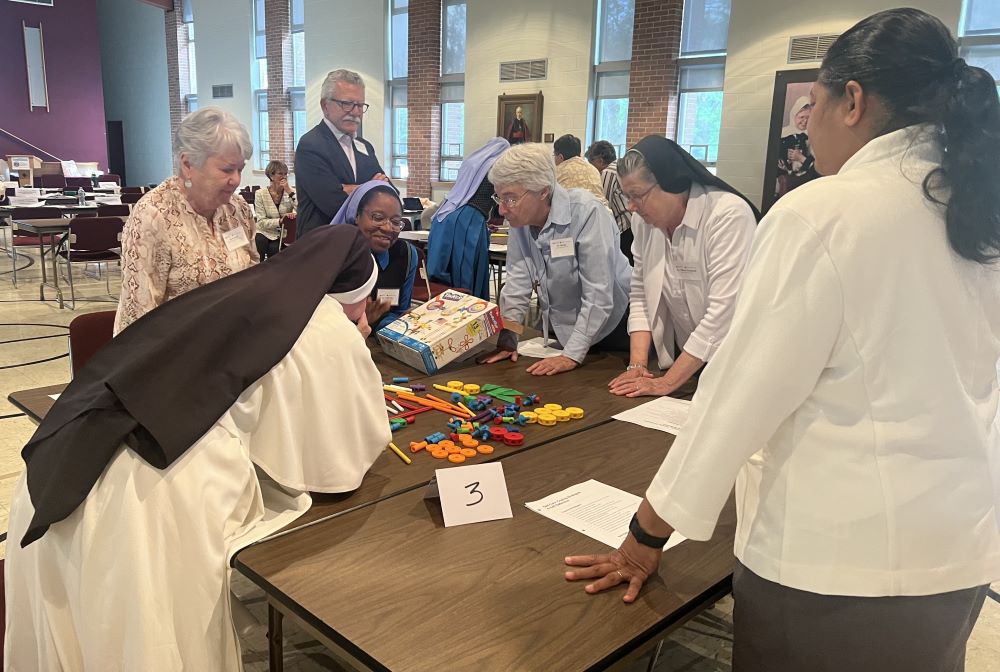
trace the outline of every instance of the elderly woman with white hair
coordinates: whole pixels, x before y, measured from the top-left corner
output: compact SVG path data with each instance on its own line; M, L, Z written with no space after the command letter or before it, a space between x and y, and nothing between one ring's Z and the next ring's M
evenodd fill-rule
M628 350L627 313L631 269L619 246L619 230L608 208L589 192L579 189L566 190L557 184L552 153L543 144L527 143L512 147L497 160L487 175L495 188L494 198L511 227L508 246L506 283L500 294L501 313L507 326L500 334L497 350L481 360L484 364L517 357L517 325L525 321L532 292L537 293L544 334L553 333L563 349L561 354L543 359L528 367L528 372L537 375L552 375L571 370L580 364L590 349Z
M248 130L231 114L215 107L206 107L187 115L175 131L173 147L176 174L151 191L134 206L122 234L122 288L114 328L116 335L152 309L190 290L245 269L260 261L254 243L254 219L246 202L235 193L240 183L241 173L253 150Z

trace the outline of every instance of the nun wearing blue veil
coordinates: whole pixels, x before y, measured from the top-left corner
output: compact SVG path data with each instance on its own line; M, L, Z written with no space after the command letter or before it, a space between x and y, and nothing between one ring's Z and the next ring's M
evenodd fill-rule
M504 138L494 138L466 158L461 165L455 185L433 218L428 245L428 274L432 280L454 287L468 288L473 295L489 301L489 233L486 225L492 205L493 185L486 179L489 170L500 155L511 146Z
M413 290L418 264L418 255L412 244L399 238L404 222L399 192L391 184L378 180L373 180L358 186L350 195L331 221L331 225L342 224L354 224L367 240L378 267L378 277L374 296L369 300L366 312L367 320L373 331L378 331L410 310Z

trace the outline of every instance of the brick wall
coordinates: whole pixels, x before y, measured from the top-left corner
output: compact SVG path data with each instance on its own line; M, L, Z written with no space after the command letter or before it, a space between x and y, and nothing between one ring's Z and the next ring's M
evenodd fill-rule
M630 147L647 135L666 133L667 137L675 138L677 127L677 104L679 84L679 70L677 60L679 55L683 0L636 0L629 89L629 106L626 143Z
M168 91L169 95L170 122L171 138L186 112L186 107L184 97L189 92L182 89L182 81L185 89L188 79L187 26L182 22L181 0L174 0L173 9L164 13L166 42Z
M292 48L290 25L290 4L288 0L265 0L266 19L265 24L266 36L268 117L270 149L269 154L271 160L280 160L291 166L294 154L293 139L293 128L290 97L288 91L293 79Z
M431 197L431 181L437 180L439 172L440 112L441 0L410 0L408 14L408 163L407 195L427 198Z

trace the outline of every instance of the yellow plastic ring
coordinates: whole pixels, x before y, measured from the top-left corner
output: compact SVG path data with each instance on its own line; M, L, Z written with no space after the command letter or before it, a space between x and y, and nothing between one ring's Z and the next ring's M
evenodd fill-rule
M582 419L584 416L584 409L577 407L567 407L565 410L569 415L571 419Z
M537 420L538 415L534 412L527 411L523 411L519 414L525 417L527 424L534 424Z
M479 385L473 384L467 384L463 386L464 392L468 395L478 395L481 389Z
M464 383L460 381L448 381L445 386L449 388L459 392L463 391L464 387Z
M540 414L537 418L537 424L544 426L553 426L558 422L555 416L550 414Z
M551 404L546 404L542 407L549 411L551 411L562 410L562 406L558 404L550 403Z
M558 422L565 422L570 420L570 415L567 411L563 410L553 410L552 414Z

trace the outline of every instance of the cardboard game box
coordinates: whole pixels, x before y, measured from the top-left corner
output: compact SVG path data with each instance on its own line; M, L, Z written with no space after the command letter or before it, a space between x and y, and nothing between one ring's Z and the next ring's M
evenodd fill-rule
M451 290L447 290L378 331L377 336L384 351L391 356L428 374L433 373L500 331L503 325L497 305L474 296Z

